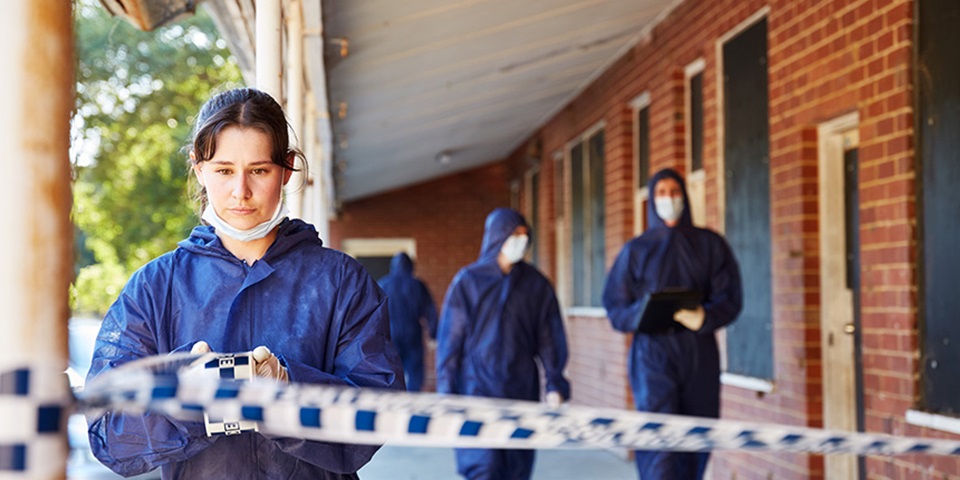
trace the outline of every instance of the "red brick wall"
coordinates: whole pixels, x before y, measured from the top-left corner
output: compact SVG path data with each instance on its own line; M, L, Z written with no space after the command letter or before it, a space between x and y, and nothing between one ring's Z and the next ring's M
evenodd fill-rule
M416 240L417 250L415 274L427 284L439 310L449 283L460 268L476 260L480 252L485 218L490 211L509 204L509 173L505 163L501 162L421 184L344 204L337 219L330 223L330 247L340 249L345 238L412 238ZM431 348L426 353L426 368L425 389L435 389L434 353Z
M568 370L569 378L573 386L571 403L596 407L613 408L632 408L630 401L630 391L625 360L631 343L627 337L611 329L607 318L589 317L572 315L567 318L567 330L570 352L570 360Z
M628 52L538 132L546 152L562 151L568 142L599 122L605 122L606 145L607 259L609 265L633 230L632 112L628 103L643 92L650 92L650 147L652 171L665 167L685 168L684 67L700 57L704 60L705 165L708 226L721 227L721 152L717 40L765 7L768 19L774 316L775 391L766 394L725 386L723 396L723 417L822 427L822 398L820 325L817 125L850 112L859 112L862 282L862 321L867 431L940 437L949 435L905 424L904 412L916 404L920 394L918 375L917 290L911 46L913 1L909 0L763 0L735 1L684 1L645 40ZM607 350L606 361L619 363L621 345L605 320L569 317L574 349L571 369L576 401L629 405L629 400L592 379L619 370L594 353ZM714 457L714 478L823 478L823 459L815 455L721 453ZM930 479L960 472L960 462L947 458L868 458L869 478L912 478L924 471ZM559 270L570 252L557 251ZM569 226L553 232L569 238ZM542 199L543 208L557 208L547 199ZM556 239L540 239L554 245Z

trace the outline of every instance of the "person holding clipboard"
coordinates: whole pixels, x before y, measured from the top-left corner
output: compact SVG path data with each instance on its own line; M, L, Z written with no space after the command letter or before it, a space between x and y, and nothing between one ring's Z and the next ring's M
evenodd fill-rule
M620 252L608 276L603 293L603 303L613 327L619 331L634 335L628 361L632 388L637 410L642 411L718 418L720 402L720 366L715 331L736 319L742 308L742 289L738 264L726 241L714 231L693 226L684 179L673 169L665 169L656 173L649 182L648 227L642 235L629 241ZM678 480L703 478L710 452L689 453L649 451L637 451L635 457L640 477L644 480L668 479Z

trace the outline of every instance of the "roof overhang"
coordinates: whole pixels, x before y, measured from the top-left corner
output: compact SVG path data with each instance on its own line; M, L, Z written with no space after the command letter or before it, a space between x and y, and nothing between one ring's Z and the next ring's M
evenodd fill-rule
M514 0L463 0L454 2L435 0L371 0L347 2L324 0L324 38L327 45L327 78L338 180L338 196L344 200L356 199L504 159L577 95L677 5L677 0L548 0L519 2Z

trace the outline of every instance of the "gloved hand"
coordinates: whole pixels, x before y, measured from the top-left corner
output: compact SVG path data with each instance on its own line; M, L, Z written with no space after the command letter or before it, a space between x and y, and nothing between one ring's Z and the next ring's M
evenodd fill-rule
M685 327L693 331L698 331L703 325L705 318L705 312L702 306L698 306L695 310L685 309L678 310L674 315L674 320L681 324Z
M193 354L201 354L210 353L211 349L208 344L204 341L200 340L195 343L192 347L190 353Z
M278 358L272 354L268 348L264 346L258 346L253 351L252 355L254 362L254 374L262 378L272 378L284 383L288 382L288 372L280 363Z
M545 403L551 408L555 409L560 407L564 400L563 399L559 392L553 391L548 391L545 396Z

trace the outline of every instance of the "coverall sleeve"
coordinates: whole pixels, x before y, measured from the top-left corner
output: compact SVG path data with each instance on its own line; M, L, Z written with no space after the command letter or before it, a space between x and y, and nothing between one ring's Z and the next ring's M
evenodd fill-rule
M437 337L438 318L435 304L428 288L420 281L421 293L421 300L422 310L421 315L426 321L429 335L431 339L436 339Z
M331 384L370 388L404 389L401 361L389 337L389 316L386 297L377 285L361 267L349 264L344 267L343 281L337 293L337 315L341 326L336 343L336 350L333 373L324 372L319 368L288 358L281 359L288 370L290 381L298 383ZM339 473L353 473L366 464L380 447L375 445L355 445L312 441L283 437L272 437L280 449L290 455L329 471Z
M463 290L463 274L458 274L448 291L442 310L441 318L438 326L436 367L437 371L437 393L462 394L461 385L459 385L464 347L469 321L469 313Z
M544 369L545 387L546 392L556 391L567 401L570 397L570 385L563 373L568 359L568 351L565 330L557 299L551 288L542 308L540 325L538 331L539 356Z
M641 316L649 299L649 294L644 292L639 294L634 293L638 282L634 272L639 272L642 266L634 264L639 262L631 252L631 243L627 243L622 249L608 275L603 292L602 301L612 325L617 330L627 333L634 333L638 328Z
M721 237L717 236L717 243L713 253L715 261L710 280L710 294L703 304L705 315L704 323L698 333L705 334L711 334L736 319L742 308L742 285L738 263L728 245Z
M174 420L160 415L124 413L120 411L107 411L99 416L88 416L88 434L93 454L106 466L120 475L130 476L147 472L167 463L187 460L215 442L218 437L207 437L203 423ZM142 271L134 275L122 291L117 301L112 305L104 319L98 336L88 377L88 382L105 371L136 359L157 354L156 337L151 325L159 302L154 289L156 282L148 281Z

